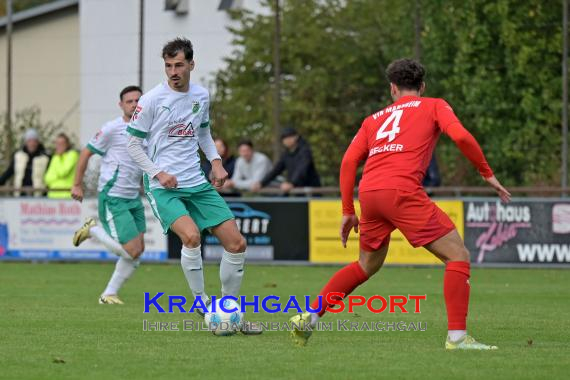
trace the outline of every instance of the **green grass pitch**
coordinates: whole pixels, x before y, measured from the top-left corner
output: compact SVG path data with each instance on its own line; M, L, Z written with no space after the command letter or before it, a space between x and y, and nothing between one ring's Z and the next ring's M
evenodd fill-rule
M509 379L568 378L570 369L569 319L570 313L570 271L547 269L472 269L472 289L468 329L480 341L500 346L497 352L446 352L443 348L446 331L445 311L442 294L443 268L414 268L386 267L354 293L364 295L428 294L420 314L373 314L362 309L356 314L329 315L322 321L334 321L339 318L354 321L398 321L427 323L427 331L409 332L388 331L352 332L341 331L317 332L305 348L292 346L286 332L267 332L261 336L245 336L217 337L207 332L142 332L143 320L167 322L189 319L199 320L195 314L173 314L143 313L143 295L145 291L190 296L179 265L142 265L121 292L125 306L96 304L113 268L112 264L56 264L0 263L0 378L13 379L104 379L211 378L308 379L371 379L375 378L414 379ZM275 266L249 265L246 270L242 293L246 295L314 295L337 268L333 267ZM207 292L219 294L218 266L206 265ZM248 320L285 322L293 314L248 314Z

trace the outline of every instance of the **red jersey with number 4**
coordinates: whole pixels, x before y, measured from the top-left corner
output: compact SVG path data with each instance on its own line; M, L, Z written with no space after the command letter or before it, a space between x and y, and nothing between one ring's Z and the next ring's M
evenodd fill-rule
M382 189L397 189L409 191L415 191L422 188L422 182L440 133L442 132L450 136L464 154L477 168L483 177L490 178L493 174L478 144L473 137L462 125L447 102L442 99L411 96L404 96L391 105L367 117L345 154L341 171L341 190L343 197L343 210L345 214L354 213L352 203L355 174L358 162L366 159L363 175L359 185L360 192Z

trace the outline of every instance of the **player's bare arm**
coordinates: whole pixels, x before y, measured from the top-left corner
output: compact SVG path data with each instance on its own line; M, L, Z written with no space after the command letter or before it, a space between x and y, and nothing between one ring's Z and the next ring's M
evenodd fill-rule
M351 215L343 215L342 217L340 229L340 235L342 243L344 248L346 248L346 243L348 239L351 230L353 229L355 233L358 233L359 220L355 213Z
M85 148L81 151L80 155L76 170L75 180L71 190L71 194L72 198L80 202L82 202L84 196L83 185L82 185L85 172L90 158L93 154L89 149Z
M506 203L510 202L511 196L510 192L504 187L501 184L496 178L494 175L492 176L484 179L497 193L502 201Z

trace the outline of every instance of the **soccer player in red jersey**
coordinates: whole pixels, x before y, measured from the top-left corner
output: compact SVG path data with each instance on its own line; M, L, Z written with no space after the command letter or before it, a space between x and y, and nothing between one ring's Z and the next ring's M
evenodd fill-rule
M425 87L424 78L425 70L420 63L407 59L400 59L390 64L386 71L394 103L366 118L344 155L340 173L343 214L340 230L341 241L344 246L352 229L357 233L360 228L360 255L358 261L346 266L333 275L320 293L322 297L322 307L319 313L304 313L294 317L290 320L297 325L307 323L314 327L329 305L326 300L326 295L331 292L340 292L347 296L357 287L366 281L382 267L388 251L391 232L397 227L414 247L423 246L445 264L444 293L448 319L448 333L445 349L467 349L490 350L498 347L479 343L466 333L466 322L469 299L470 256L452 221L429 199L421 184L439 136L442 132L448 135L477 169L486 182L495 189L502 201L510 201L510 194L494 176L479 145L474 138L462 125L447 102L442 99L421 97ZM359 187L359 199L361 206L361 220L356 216L353 201L356 171L360 162L366 160L362 178ZM292 330L291 336L298 345L305 345L311 334L310 328ZM318 299L310 306L317 310L319 303Z

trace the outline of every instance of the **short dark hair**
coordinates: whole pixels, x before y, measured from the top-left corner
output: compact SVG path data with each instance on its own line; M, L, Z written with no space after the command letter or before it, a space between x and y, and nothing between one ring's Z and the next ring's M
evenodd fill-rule
M185 60L189 61L193 60L193 46L190 40L182 37L178 37L170 41L165 44L162 50L162 58L165 59L166 57L173 58L181 51L184 52Z
M253 144L251 140L249 139L244 139L240 140L237 146L238 146L238 148L242 146L242 145L246 145L253 149Z
M139 86L133 85L132 85L125 87L120 93L120 100L122 101L124 95L130 92L138 91L139 92L142 94L142 90Z
M399 59L394 61L387 67L386 72L387 79L394 84L400 89L415 90L420 90L426 72L424 67L417 61L410 59Z
M281 135L280 133L281 140L285 139L285 138L298 135L298 133L296 129L290 126L287 126L281 130Z

